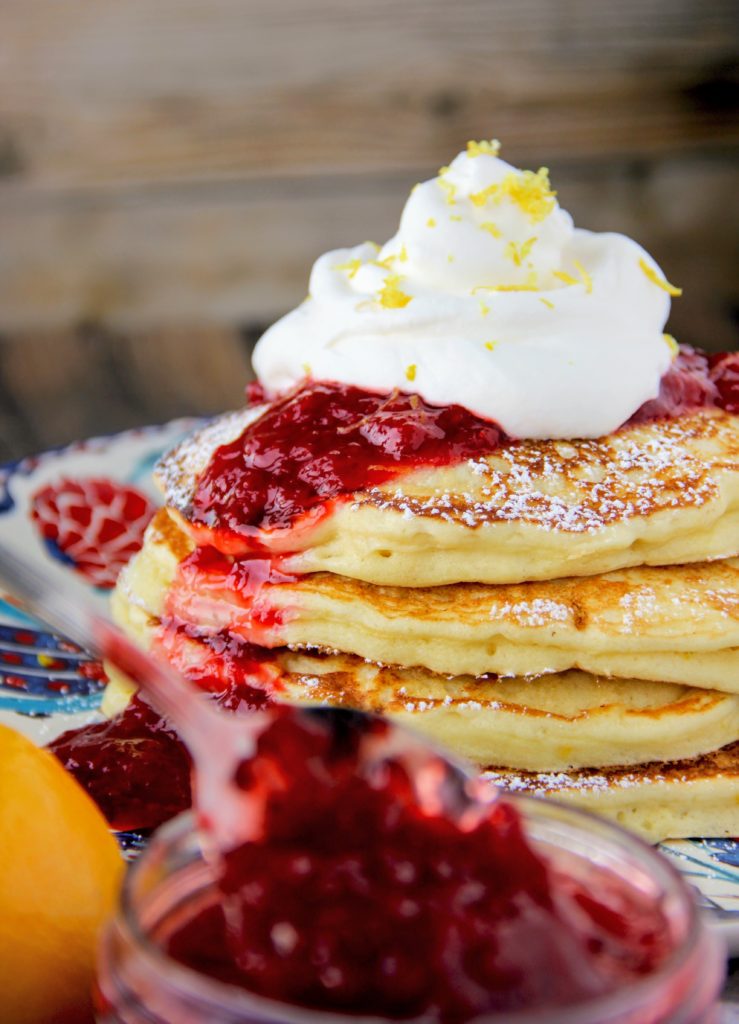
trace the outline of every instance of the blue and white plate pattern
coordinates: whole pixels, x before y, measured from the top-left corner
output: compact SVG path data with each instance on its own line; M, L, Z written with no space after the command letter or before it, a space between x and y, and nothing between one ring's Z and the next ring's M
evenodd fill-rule
M181 420L159 427L151 427L102 438L97 438L0 467L0 539L40 567L50 577L73 574L80 578L69 558L42 537L30 514L34 494L64 479L106 479L137 488L155 502L159 500L151 480L151 470L159 455L193 427L193 421ZM0 719L43 745L65 730L98 718L103 685L99 666L74 644L55 636L10 603L0 598ZM735 955L739 955L739 840L697 838L663 843L661 849L695 887ZM119 837L125 857L134 857L145 841L134 833ZM103 609L107 609L107 592L88 584L87 589Z

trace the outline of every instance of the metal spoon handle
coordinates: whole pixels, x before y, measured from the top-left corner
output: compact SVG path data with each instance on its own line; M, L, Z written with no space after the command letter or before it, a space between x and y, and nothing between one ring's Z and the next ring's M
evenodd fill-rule
M170 718L187 742L197 742L214 710L208 706L197 689L186 680L134 645L125 634L93 607L83 589L71 581L52 580L26 561L18 557L4 545L0 543L0 585L27 610L56 630L99 657L108 660L148 694L160 712Z

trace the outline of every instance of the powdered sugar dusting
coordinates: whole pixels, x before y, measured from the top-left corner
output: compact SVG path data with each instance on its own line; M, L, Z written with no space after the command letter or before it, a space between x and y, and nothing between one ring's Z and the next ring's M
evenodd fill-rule
M665 781L665 776L655 773L648 777L638 769L627 774L607 776L603 774L579 772L552 772L528 773L489 769L482 773L486 780L511 792L521 792L536 795L548 795L570 791L603 791L614 788L627 789L638 785L651 784Z
M540 772L514 771L499 767L490 767L481 771L482 777L493 784L512 792L522 792L537 796L548 796L569 793L587 792L600 793L611 790L626 790L664 784L689 785L712 778L739 776L739 741L718 750L695 758L671 762L651 762L635 767L616 767L606 769L584 769L566 772Z
M703 411L678 418L627 427L615 434L597 440L524 442L507 444L488 457L468 460L458 473L461 486L457 489L423 489L412 477L404 484L374 488L355 497L354 508L366 505L399 511L405 516L435 517L471 528L503 521L531 523L542 529L574 533L597 532L608 525L670 509L700 507L718 498L721 472L739 473L739 420L721 411Z
M529 627L545 626L555 622L568 622L572 617L572 611L567 605L547 598L535 598L531 600L523 600L512 603L506 603L501 606L492 608L491 617L495 618L504 617L515 620L518 625Z
M623 610L622 630L632 632L640 623L653 621L659 613L657 596L652 588L648 586L639 586L639 587L623 595L618 603Z

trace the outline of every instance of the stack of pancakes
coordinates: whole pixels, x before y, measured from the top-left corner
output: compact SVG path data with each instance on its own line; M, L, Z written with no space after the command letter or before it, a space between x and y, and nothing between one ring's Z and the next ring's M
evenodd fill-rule
M230 636L273 650L265 669L282 698L300 702L322 702L380 712L431 736L512 790L555 796L612 817L653 840L692 835L739 835L739 557L739 417L715 408L628 427L598 440L509 442L490 455L445 468L420 469L337 501L315 527L288 538L260 538L280 571L221 558L216 571L205 572L191 555L199 540L189 514L198 477L218 447L236 438L260 415L260 408L222 416L164 457L156 472L167 501L149 528L143 549L124 572L114 595L114 616L143 646L157 646L164 622L184 624L175 661L180 669L204 664L214 650L213 638ZM125 683L115 680L106 704L113 711L126 697Z

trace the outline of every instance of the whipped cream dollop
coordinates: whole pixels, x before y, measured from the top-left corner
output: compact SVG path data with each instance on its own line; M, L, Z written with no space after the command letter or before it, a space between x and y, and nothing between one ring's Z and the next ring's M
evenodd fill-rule
M308 299L268 329L256 346L253 367L268 392L281 393L308 377L383 393L398 390L418 393L430 405L461 405L478 416L495 421L513 438L597 437L616 429L659 390L660 380L670 366L676 346L664 331L672 295L679 294L645 250L625 235L578 230L550 187L547 170L520 171L499 158L497 142L472 143L433 179L416 185L405 205L397 234L381 248L370 243L326 253L313 264Z

